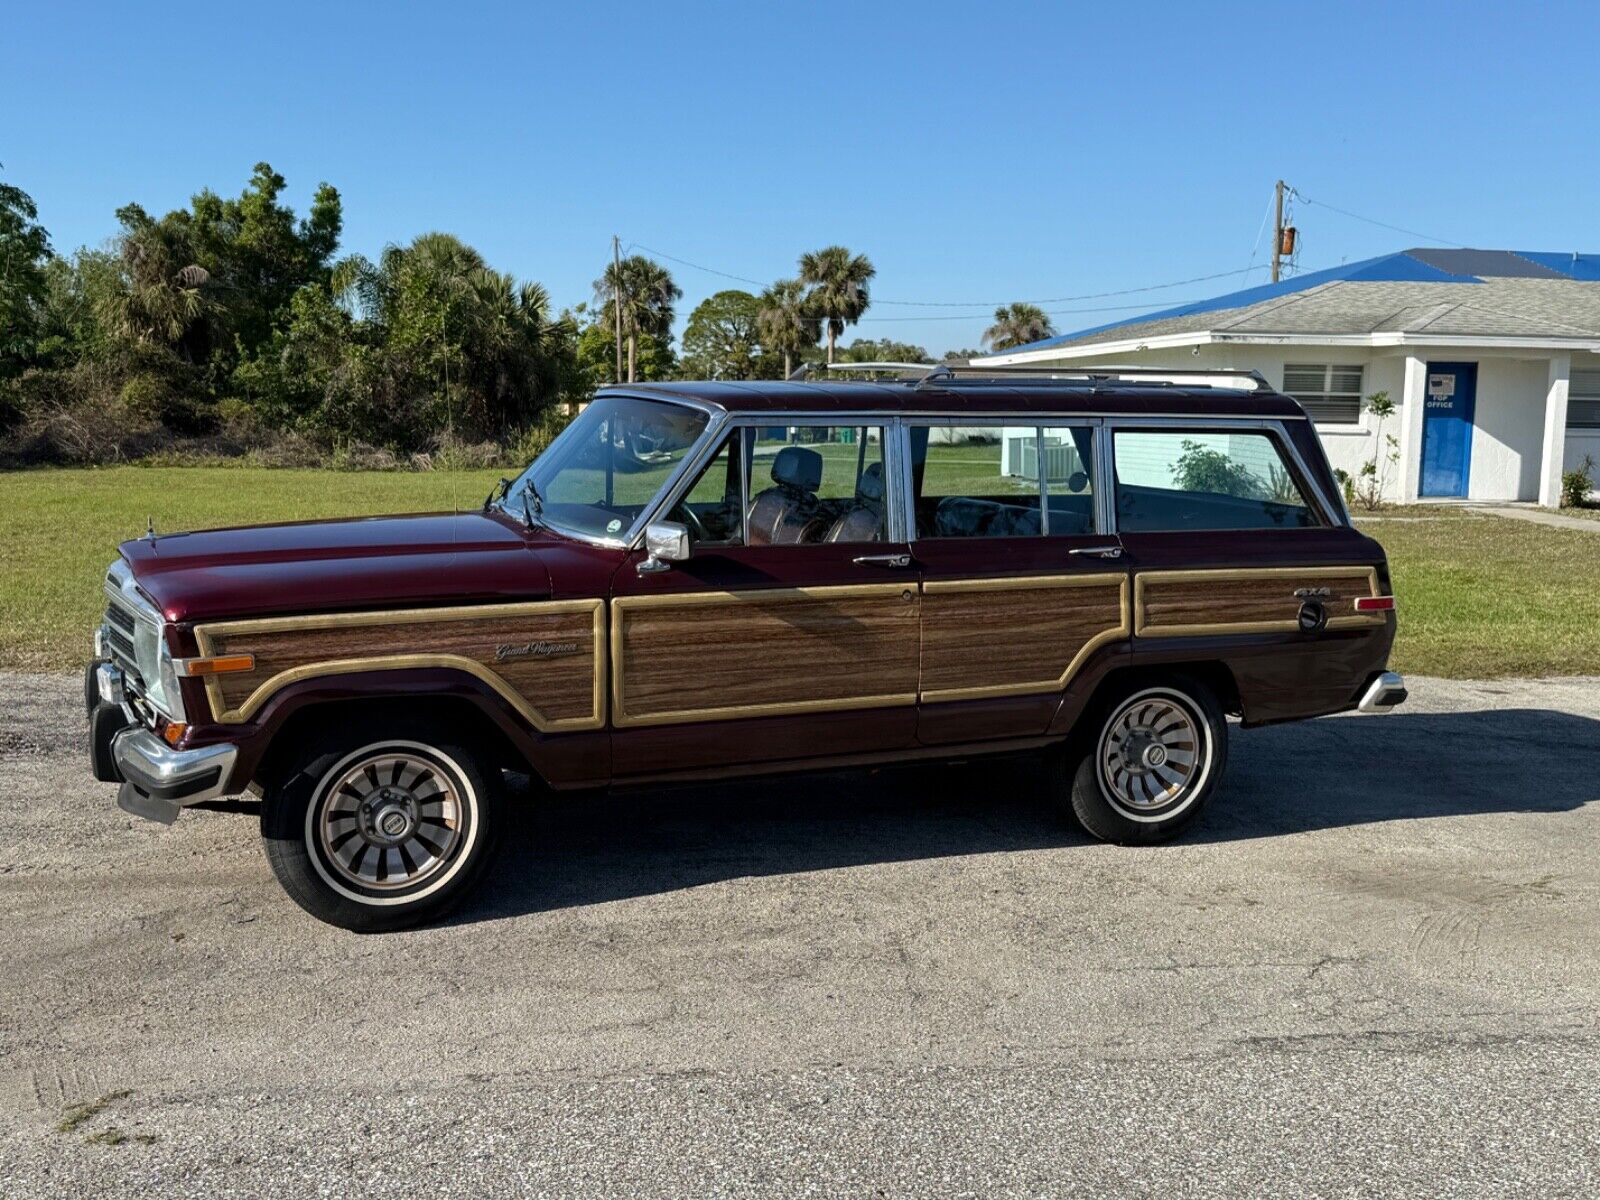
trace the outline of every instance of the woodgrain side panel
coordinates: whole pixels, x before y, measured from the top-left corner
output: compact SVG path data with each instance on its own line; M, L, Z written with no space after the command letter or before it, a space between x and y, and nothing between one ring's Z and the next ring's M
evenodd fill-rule
M1139 572L1135 578L1135 634L1142 637L1187 636L1221 633L1292 632L1298 629L1297 616L1303 600L1294 593L1301 588L1328 589L1328 596L1320 599L1329 614L1328 629L1360 628L1384 625L1384 613L1358 614L1353 611L1354 599L1378 594L1376 568L1359 566Z
M923 601L922 698L926 701L958 700L1053 691L1061 689L1095 648L1129 634L1128 580L1124 574L1083 575L927 582Z
M590 600L356 614L335 614L204 625L195 630L202 654L251 653L255 658L255 670L208 678L207 688L215 718L223 722L243 722L275 692L301 679L365 671L440 666L463 670L491 685L541 731L593 729L604 725L605 602Z
M919 596L914 586L888 584L620 598L612 603L612 710L615 725L630 726L913 704L917 695Z

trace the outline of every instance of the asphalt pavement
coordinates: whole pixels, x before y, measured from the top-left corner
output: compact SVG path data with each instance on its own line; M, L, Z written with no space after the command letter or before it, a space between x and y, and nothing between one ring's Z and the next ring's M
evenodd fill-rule
M0 1196L918 1196L1588 1196L1600 1190L1600 680L1412 682L1412 700L1398 713L1235 732L1224 789L1182 842L1139 850L1092 844L1053 811L1037 764L987 762L542 801L523 788L510 842L485 893L443 926L365 938L315 923L287 900L270 874L249 812L189 811L171 828L127 818L88 773L77 680L0 675Z

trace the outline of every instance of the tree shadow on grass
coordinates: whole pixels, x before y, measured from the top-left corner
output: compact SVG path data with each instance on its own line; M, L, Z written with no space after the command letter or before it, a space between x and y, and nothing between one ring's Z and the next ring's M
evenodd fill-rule
M661 788L617 794L544 795L515 780L505 850L486 888L452 919L469 922L667 892L735 878L843 869L864 865L1083 845L1088 841L1051 801L1052 779L1037 758L1008 758ZM1398 713L1378 718L1344 718L1233 732L1232 753L1222 788L1182 844L1242 841L1384 821L1515 813L1555 813L1600 802L1600 721L1552 711L1516 709L1455 713Z

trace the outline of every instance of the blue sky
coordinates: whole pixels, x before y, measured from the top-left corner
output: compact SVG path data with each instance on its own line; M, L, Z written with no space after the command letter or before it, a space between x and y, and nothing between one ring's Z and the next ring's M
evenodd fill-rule
M1295 205L1306 270L1421 243L1600 252L1600 73L1593 69L1600 14L1590 5L1028 5L878 4L349 5L285 2L267 6L61 4L13 6L0 45L0 155L5 178L33 194L58 250L101 242L114 231L113 209L131 199L163 212L203 186L236 194L259 159L286 175L297 208L324 179L345 197L345 250L368 253L434 228L474 243L497 268L545 283L559 306L587 299L616 233L630 243L758 281L792 273L799 252L837 241L870 255L878 269L873 310L850 336L896 336L934 351L977 345L992 301L1043 298L1064 331L1151 309L1261 281L1264 271L1129 296L1056 300L1232 271L1248 266L1275 179L1281 175L1311 201ZM682 311L732 281L669 262L686 294ZM1324 204L1430 235L1426 239L1361 223ZM946 302L971 307L921 307L888 301Z

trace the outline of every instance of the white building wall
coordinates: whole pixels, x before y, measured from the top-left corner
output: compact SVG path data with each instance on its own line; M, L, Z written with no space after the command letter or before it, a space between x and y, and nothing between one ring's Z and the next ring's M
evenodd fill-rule
M1397 412L1380 424L1364 407L1359 422L1349 425L1318 425L1318 432L1332 466L1359 480L1363 466L1377 455L1386 499L1400 503L1414 498L1420 471L1420 410L1408 412L1405 404L1407 356L1424 366L1429 362L1468 361L1479 363L1468 499L1536 501L1539 497L1545 408L1551 357L1518 357L1447 347L1424 347L1376 351L1364 348L1217 344L1116 354L1101 358L1076 358L1062 365L1073 367L1133 365L1174 369L1211 368L1260 371L1275 388L1283 388L1285 363L1362 364L1364 397L1383 390L1395 403ZM1564 456L1567 470L1577 465L1587 452L1600 464L1600 431L1567 431ZM1574 356L1573 365L1600 368L1600 356ZM1386 446L1389 434L1400 444L1394 448ZM1401 459L1390 464L1387 456L1398 451ZM1419 394L1423 372L1418 372Z
M1092 359L1071 361L1070 366L1107 365L1135 365L1174 369L1211 368L1260 371L1274 388L1283 388L1285 366L1288 362L1308 363L1361 364L1364 368L1363 395L1385 390L1400 409L1404 387L1404 356L1399 354L1375 354L1369 350L1325 347L1211 346L1198 347L1198 355L1186 348L1117 355L1101 364ZM1364 408L1359 422L1349 425L1319 425L1318 431L1332 466L1358 478L1362 465L1372 458L1375 447L1380 445L1378 423ZM1401 496L1401 465L1382 463L1385 479L1384 496L1397 502ZM1403 416L1400 411L1382 423L1382 435L1400 436Z
M1548 358L1536 360L1479 357L1468 498L1477 500L1538 500L1540 470L1549 364Z

